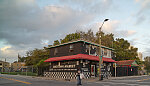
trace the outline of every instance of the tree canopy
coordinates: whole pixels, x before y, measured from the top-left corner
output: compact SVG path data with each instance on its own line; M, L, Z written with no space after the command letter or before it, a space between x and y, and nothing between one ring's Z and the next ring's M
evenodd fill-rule
M46 49L37 49L31 50L26 52L26 62L25 60L26 65L40 66L42 65L40 64L44 64L41 66L43 66L47 65L42 63L44 62L41 62L49 57L49 53L48 49L44 48Z
M137 52L138 48L134 48L133 45L132 47L128 41L122 38L116 38L116 39L114 38L114 34L111 33L107 34L103 32L100 33L101 37L101 41L102 45L112 48L113 48L116 56L115 59L116 61L125 60L138 60L137 56ZM44 60L48 58L49 56L49 50L46 48L42 49L37 49L31 50L26 52L26 56L24 57L19 59L19 61L25 61L26 65L32 65L41 67L43 66L47 66L48 63L44 63ZM88 32L80 31L76 31L75 33L67 34L64 38L59 40L55 40L53 44L54 46L57 45L71 41L81 39L87 40L95 43L99 43L99 37L100 37L98 32L95 33L91 30L86 31ZM49 45L49 47L51 46L53 45Z
M122 60L138 60L137 54L138 48L136 48L130 45L130 43L126 40L122 38L116 38L115 40L114 36L115 35L111 33L107 34L103 32L100 33L101 37L101 41L102 45L109 47L114 49L116 51L114 51L116 56L115 60L119 61ZM77 31L74 33L68 34L62 39L59 40L61 41L55 40L57 41L54 41L53 45L57 44L64 43L75 40L80 39L82 39L97 43L99 43L99 34L98 32L94 33L91 29L86 32L82 31Z
M145 57L145 63L144 61L145 68L147 71L148 74L150 71L150 59L149 61L150 56L146 56L148 57Z

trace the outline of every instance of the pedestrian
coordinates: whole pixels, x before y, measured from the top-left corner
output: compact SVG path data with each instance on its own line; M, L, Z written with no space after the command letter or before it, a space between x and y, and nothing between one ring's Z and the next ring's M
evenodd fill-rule
M82 85L81 82L80 74L81 72L79 69L77 72L77 86Z
M81 81L82 83L82 79L85 79L85 77L83 73L82 74L80 70L78 70L77 77L77 86L82 85Z

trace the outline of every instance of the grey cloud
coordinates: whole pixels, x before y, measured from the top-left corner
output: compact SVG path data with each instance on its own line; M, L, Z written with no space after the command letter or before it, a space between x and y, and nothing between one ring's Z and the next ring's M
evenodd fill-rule
M117 30L115 31L114 32L115 36L118 37L126 37L124 38L129 37L134 35L138 32L135 31L129 30Z
M140 24L146 20L146 17L145 19L146 16L140 16L137 18L136 25Z
M143 51L144 57L149 56L150 56L150 48L146 48L144 52Z
M140 11L139 9L136 15L137 19L135 24L138 25L142 23L142 22L146 22L145 21L150 19L149 15L150 13L150 9L149 11L150 7L150 0L140 0L139 3L141 6L140 7Z
M22 51L31 49L36 48L42 48L44 45L41 44L42 40L49 40L50 42L55 40L58 39L58 34L64 34L73 30L75 26L78 26L89 23L92 19L94 19L93 15L85 13L80 11L74 10L71 8L66 6L60 7L62 6L47 6L44 8L43 9L39 8L34 0L3 0L1 1L0 2L0 40L4 40L6 41L5 45L11 45L12 47L11 49L16 51L16 56L20 49L20 51Z
M90 13L97 14L95 15L100 15L105 13L111 8L113 1L114 0L59 0L60 2L66 4L67 5L71 4L72 6L71 2L72 3L76 5L72 7L76 8L74 9L76 9ZM81 8L83 9L80 9Z

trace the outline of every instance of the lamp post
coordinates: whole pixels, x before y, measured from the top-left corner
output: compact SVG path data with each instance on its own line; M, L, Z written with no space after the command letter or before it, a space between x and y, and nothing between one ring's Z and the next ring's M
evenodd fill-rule
M99 81L102 80L101 73L101 66L102 62L101 51L101 30L104 23L105 22L109 20L110 19L105 19L102 24L100 28L99 29Z

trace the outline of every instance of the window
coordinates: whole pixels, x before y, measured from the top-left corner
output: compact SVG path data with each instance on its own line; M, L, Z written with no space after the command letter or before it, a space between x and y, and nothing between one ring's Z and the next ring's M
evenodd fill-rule
M58 49L56 48L55 47L54 55L56 55L58 53Z
M89 45L86 45L86 49L90 48L89 47Z
M69 51L72 52L74 47L73 45L70 45L70 47Z
M108 50L108 57L111 57L111 50Z
M107 49L104 49L104 56L107 56Z
M86 45L86 52L89 52L89 45Z

